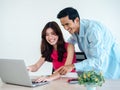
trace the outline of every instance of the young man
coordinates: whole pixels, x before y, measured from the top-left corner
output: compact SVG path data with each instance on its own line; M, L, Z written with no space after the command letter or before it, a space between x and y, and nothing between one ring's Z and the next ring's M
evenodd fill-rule
M65 74L70 71L74 68L77 70L75 71L81 71L96 70L101 70L103 73L105 78L116 79L120 78L120 71L119 73L120 65L120 47L115 41L115 40L110 32L105 26L100 23L96 21L91 20L83 19L80 20L79 14L78 14L77 10L71 7L68 7L62 10L58 13L57 18L61 20L60 21L63 27L72 35L69 39L68 41L73 44L77 43L80 50L84 52L86 55L86 57L88 58L81 62L72 64L71 65L67 65L62 67L57 70L60 74Z

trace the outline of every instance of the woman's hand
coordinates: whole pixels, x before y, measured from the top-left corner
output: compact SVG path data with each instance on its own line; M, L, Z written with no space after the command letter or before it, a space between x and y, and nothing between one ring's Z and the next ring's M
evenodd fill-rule
M36 78L34 82L40 82L51 81L52 80L50 76L41 76L37 78L37 80Z
M29 65L31 66L27 66L27 70L31 72L36 72L37 71L37 67L34 65Z
M41 82L48 81L52 81L56 79L60 78L61 75L57 72L56 73L52 73L54 74L47 76L43 76L39 77L34 81L37 82Z

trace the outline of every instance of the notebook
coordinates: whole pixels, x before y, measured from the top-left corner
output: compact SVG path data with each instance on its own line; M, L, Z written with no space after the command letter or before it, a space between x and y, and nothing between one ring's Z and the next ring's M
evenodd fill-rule
M80 62L86 59L87 59L87 58L84 52L75 52L76 54L76 58L77 62ZM78 78L79 77L75 78L68 79L68 83L73 84L78 84L79 83ZM81 73L84 73L81 71L76 71L78 77Z
M25 64L24 60L10 59L0 59L0 75L1 79L4 83L11 84L19 85L33 87L37 86L41 86L50 83L48 82L47 81L38 83L32 82L32 81L31 77L30 77Z
M70 84L78 84L79 82L78 80L78 76L84 72L77 71L76 74L77 72L77 77L72 78L68 79L67 83L68 82Z

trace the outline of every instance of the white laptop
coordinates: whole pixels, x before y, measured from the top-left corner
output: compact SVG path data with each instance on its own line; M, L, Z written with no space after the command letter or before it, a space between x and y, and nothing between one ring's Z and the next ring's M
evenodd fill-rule
M27 86L34 87L36 86L48 84L48 82L44 81L46 82L42 82L38 83L32 82L32 81L27 70L24 60L20 60L10 59L0 59L0 74L1 80L5 83L19 85Z

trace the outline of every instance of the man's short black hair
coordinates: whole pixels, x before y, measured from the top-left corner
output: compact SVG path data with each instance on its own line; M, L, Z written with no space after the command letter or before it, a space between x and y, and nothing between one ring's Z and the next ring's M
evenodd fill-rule
M69 18L70 19L74 21L76 17L77 18L78 17L80 19L79 15L77 10L71 7L66 7L68 8L65 8L58 13L57 18L60 19L60 18L68 16Z

